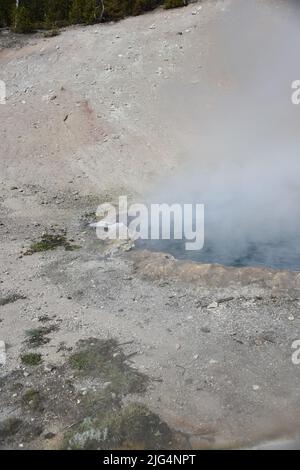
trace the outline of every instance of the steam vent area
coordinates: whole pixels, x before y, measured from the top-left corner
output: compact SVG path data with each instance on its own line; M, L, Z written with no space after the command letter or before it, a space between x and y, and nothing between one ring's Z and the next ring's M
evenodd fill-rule
M6 1L0 10L0 449L65 450L114 450L300 449L300 163L299 154L300 98L300 4L291 0L209 0L182 2L174 0L127 2L132 7L124 12L113 7L114 0L104 0L104 12L89 1L60 1L66 8L47 15L43 8L51 0L44 0L36 11L36 1Z

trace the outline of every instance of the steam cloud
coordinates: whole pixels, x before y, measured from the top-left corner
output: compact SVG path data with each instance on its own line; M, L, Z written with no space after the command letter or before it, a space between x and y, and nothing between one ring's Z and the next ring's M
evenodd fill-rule
M164 190L157 190L155 199L165 202L196 202L205 204L206 229L205 238L205 250L197 255L199 260L222 263L231 265L242 264L262 265L300 270L300 146L300 106L291 104L292 82L300 78L299 48L300 42L300 5L296 2L282 1L235 0L225 12L220 13L216 21L211 45L199 83L195 86L184 83L172 82L165 91L164 110L169 119L172 114L181 125L173 135L182 151L182 158L185 163L176 175L163 183ZM177 244L173 244L179 256L195 256L195 254L181 252ZM186 57L194 61L198 58Z

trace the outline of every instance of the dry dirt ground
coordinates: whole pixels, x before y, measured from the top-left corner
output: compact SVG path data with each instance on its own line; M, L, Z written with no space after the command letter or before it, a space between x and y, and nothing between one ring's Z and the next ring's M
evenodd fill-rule
M168 255L134 251L106 256L106 248L89 226L99 202L116 201L118 195L127 194L134 200L143 200L159 182L180 169L185 145L176 115L167 122L163 103L166 90L177 82L191 87L200 82L212 39L211 26L232 5L226 1L207 1L169 12L161 10L114 24L69 28L52 38L37 36L9 38L6 32L1 32L0 77L7 85L7 102L0 106L1 127L0 196L1 203L0 338L6 345L6 363L0 367L0 447L5 448L177 448L209 448L250 446L269 439L296 437L300 421L299 402L300 368L292 363L292 342L300 337L300 274L254 269L235 269L178 262ZM54 250L43 251L51 242L58 242ZM30 246L44 235L43 245Z

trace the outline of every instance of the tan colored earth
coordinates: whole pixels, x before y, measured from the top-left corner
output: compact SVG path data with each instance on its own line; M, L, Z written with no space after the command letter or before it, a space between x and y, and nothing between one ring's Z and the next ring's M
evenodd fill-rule
M196 2L183 9L168 11L159 9L146 15L125 19L119 23L67 28L54 38L45 38L40 34L23 37L0 32L0 78L7 84L7 102L0 106L1 129L0 160L1 241L0 290L0 305L0 338L6 345L7 364L1 366L0 422L14 416L30 423L38 422L43 431L27 437L22 430L0 444L1 448L55 448L67 426L73 424L75 413L66 416L50 410L60 398L59 392L43 412L23 407L22 398L27 389L38 388L47 396L47 382L59 384L65 374L57 372L79 340L90 338L113 339L119 342L132 367L150 378L150 384L143 394L128 393L123 402L137 401L144 403L176 433L187 438L181 445L190 448L248 447L272 439L294 438L299 432L300 415L299 408L300 367L292 363L292 343L300 337L300 274L252 268L231 268L178 261L169 256L145 251L118 251L109 256L89 225L99 204L127 194L131 200L141 202L185 166L184 156L190 138L187 115L167 112L177 108L172 90L184 87L192 92L204 80L216 23L236 2L218 1ZM44 325L43 316L57 328L48 334L50 341L33 349L44 358L39 370L22 364L21 355L32 350L26 341L26 332ZM39 240L44 232L56 233L65 229L67 240L81 247L71 252L62 248L25 255L33 242ZM79 399L76 393L71 404L75 410ZM225 77L222 86L230 86L230 79ZM49 432L57 437L46 439ZM87 379L84 388L92 385Z

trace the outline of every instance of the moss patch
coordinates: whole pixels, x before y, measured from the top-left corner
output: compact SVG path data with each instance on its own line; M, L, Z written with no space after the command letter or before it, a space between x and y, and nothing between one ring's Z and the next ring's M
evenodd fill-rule
M50 338L49 338L45 335L47 335L56 330L58 328L54 325L51 326L38 328L26 331L26 334L28 338L27 341L28 344L33 347L37 347L41 346L50 342Z
M42 402L42 397L39 391L34 389L28 389L22 398L22 405L36 411L40 411L43 409Z
M38 436L42 433L42 428L33 424L27 422L27 423L18 418L14 417L10 417L0 422L0 442L2 445L6 443L9 444L13 443L15 439L20 442L26 442L30 441Z
M108 340L106 341L92 338L86 341L79 341L79 350L70 356L69 361L71 367L79 372L77 374L93 377L100 377L107 384L107 388L112 392L119 394L140 393L145 391L148 380L146 376L132 369L126 362L126 357L123 352L119 349L117 342L114 340Z
M41 354L33 353L29 353L21 355L21 360L24 365L31 366L36 366L41 364L42 362L42 358Z
M130 367L126 361L126 356L115 340L102 340L91 338L89 340L79 341L76 352L70 356L69 361L71 368L77 371L77 380L98 380L103 385L95 391L90 390L80 401L85 410L85 418L65 434L64 448L77 449L149 448L162 448L169 445L172 436L168 426L145 406L139 403L132 403L123 408L123 397L133 394L144 392L147 386L148 378Z
M20 429L22 425L22 421L21 420L14 417L12 417L4 420L5 421L0 422L0 440L3 441L8 437L11 437L15 435Z
M47 233L42 235L41 239L39 241L32 243L29 249L25 254L29 255L34 253L47 251L55 249L59 247L64 247L66 251L72 251L80 248L79 246L71 244L67 239L64 234L51 234Z
M8 304L13 303L19 300L26 299L26 297L19 294L12 294L5 297L1 298L0 299L0 306L3 306Z
M87 419L65 436L67 447L73 449L114 449L118 448L135 449L159 449L169 447L171 443L172 437L171 432L166 424L162 422L158 416L149 410L146 406L139 403L132 403L127 406L117 411L108 412L104 418Z
M116 340L89 339L77 342L75 350L64 363L56 367L55 373L47 373L43 367L32 367L30 374L31 385L29 389L21 367L0 383L4 403L10 401L16 392L15 387L20 383L14 402L18 407L20 420L0 424L5 440L1 441L17 449L20 442L30 442L34 445L44 445L36 441L42 430L49 431L54 420L59 423L58 440L53 440L50 448L73 449L164 449L174 446L174 435L155 413L140 403L129 403L136 399L136 394L145 391L149 380L146 376L133 369L127 361L127 357ZM21 356L22 363L28 366L37 366L42 363L42 355L31 351ZM126 397L127 406L123 405Z

